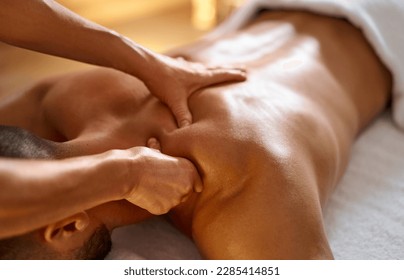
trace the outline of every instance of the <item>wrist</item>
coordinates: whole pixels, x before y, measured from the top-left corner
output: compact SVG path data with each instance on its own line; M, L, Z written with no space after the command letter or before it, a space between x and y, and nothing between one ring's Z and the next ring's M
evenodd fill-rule
M160 67L161 61L160 55L152 51L137 44L128 38L115 32L114 37L114 44L116 47L116 51L113 53L118 55L118 57L113 57L111 63L112 67L116 69L124 72L138 78L147 85L154 79L156 78L156 73Z
M102 182L106 183L108 195L116 200L126 199L132 195L136 191L136 187L138 184L140 173L137 171L142 169L138 166L141 164L141 147L137 147L129 150L112 150L100 155L103 157L101 163L100 174L105 174L101 178Z

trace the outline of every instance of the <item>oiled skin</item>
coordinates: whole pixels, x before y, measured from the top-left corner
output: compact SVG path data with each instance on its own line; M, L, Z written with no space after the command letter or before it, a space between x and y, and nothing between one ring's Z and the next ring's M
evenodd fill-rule
M231 84L208 88L192 95L188 102L193 115L193 125L179 130L171 113L164 105L151 96L139 81L124 74L105 69L50 79L40 84L10 106L26 106L27 118L14 116L10 108L8 123L26 127L43 137L60 142L61 157L98 153L111 149L122 149L145 144L150 137L155 137L160 141L162 152L172 156L187 158L194 162L203 179L204 189L202 193L193 195L169 214L173 221L182 231L191 235L204 257L211 259L317 259L333 258L323 229L322 210L329 195L344 172L352 143L358 134L385 106L389 98L390 76L360 32L345 21L301 12L265 12L243 30L214 42L200 42L183 49L181 53L189 59L206 63L223 64L243 63L248 69L248 80L243 83Z

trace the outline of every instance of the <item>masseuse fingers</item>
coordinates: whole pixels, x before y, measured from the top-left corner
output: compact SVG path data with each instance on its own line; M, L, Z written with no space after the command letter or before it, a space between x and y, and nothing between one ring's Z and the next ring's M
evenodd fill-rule
M242 81L246 80L246 73L245 69L241 68L224 68L220 67L222 68L210 68L205 82L210 85L225 82L229 82Z
M133 188L124 198L134 204L149 211L150 213L159 215L166 213L171 209L186 199L194 191L202 191L201 179L197 169L194 163L185 158L174 157L158 152L157 150L144 147L135 147L127 151L133 152L135 156L133 160L137 163L128 165L134 168L129 173L134 175L133 184ZM148 142L149 145L155 147L159 144L157 139L150 138Z
M198 171L196 171L196 177L194 181L194 185L193 187L194 191L198 193L202 192L203 188L203 185L202 180Z
M216 66L218 65L211 65L207 66L207 69L213 71L222 70L226 72L229 71L233 70L237 72L234 73L238 73L245 78L247 73L246 66L245 66L241 64L235 65L231 65L225 64L227 65Z
M189 110L188 105L187 99L179 99L174 105L170 106L169 106L177 121L179 127L182 128L187 126L191 124L192 122L192 116Z
M148 148L154 149L160 152L161 151L161 147L160 143L156 138L152 137L153 138L148 139L147 144L146 144Z
M195 172L193 190L198 193L202 191L203 189L203 185L201 179L197 170L195 170ZM152 137L147 141L147 147L155 150L161 152L161 147L160 143L156 138ZM191 193L187 194L181 199L181 202L186 201L188 197L190 194Z

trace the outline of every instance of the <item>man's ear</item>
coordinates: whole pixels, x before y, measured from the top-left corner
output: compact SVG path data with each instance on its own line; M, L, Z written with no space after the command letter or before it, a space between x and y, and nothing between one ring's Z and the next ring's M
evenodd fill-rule
M44 233L44 237L45 241L51 243L55 242L64 241L68 239L74 235L74 234L82 232L89 226L90 220L89 215L85 212L81 212L57 222L49 225L45 227Z

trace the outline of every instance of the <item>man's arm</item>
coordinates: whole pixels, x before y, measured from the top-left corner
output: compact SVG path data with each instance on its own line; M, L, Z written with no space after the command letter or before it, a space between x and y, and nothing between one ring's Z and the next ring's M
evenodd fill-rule
M188 109L187 100L188 96L199 89L214 84L229 81L241 81L245 79L245 73L239 69L207 67L200 64L190 63L157 54L143 47L115 32L81 17L54 1L50 0L0 0L0 41L24 48L97 65L114 68L135 76L142 80L153 94L168 105L173 112L180 126L192 123L192 117Z
M25 233L59 220L65 217L110 201L126 199L134 204L147 210L154 214L163 214L186 198L193 189L200 190L201 182L199 176L192 163L184 159L168 157L154 150L142 147L125 150L116 150L97 155L58 160L0 159L0 238L8 237Z
M0 17L0 39L6 43L28 49L89 63L110 67L121 67L124 65L117 65L116 53L126 46L128 49L130 42L117 33L104 27L83 18L56 2L51 0L1 0ZM132 51L136 54L132 56L139 58L136 64L140 67L144 67L142 58L150 56L146 50L137 45Z

